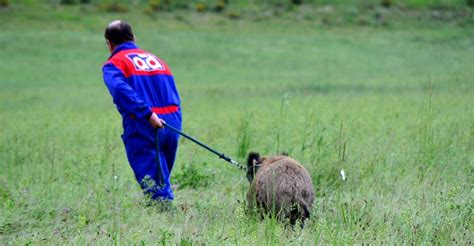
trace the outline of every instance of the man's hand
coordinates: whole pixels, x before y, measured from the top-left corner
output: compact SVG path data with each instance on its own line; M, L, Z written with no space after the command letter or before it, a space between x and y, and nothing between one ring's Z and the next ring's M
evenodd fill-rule
M153 112L149 119L149 121L152 127L156 129L159 128L163 128L165 123L166 123L165 121L160 118L154 113Z

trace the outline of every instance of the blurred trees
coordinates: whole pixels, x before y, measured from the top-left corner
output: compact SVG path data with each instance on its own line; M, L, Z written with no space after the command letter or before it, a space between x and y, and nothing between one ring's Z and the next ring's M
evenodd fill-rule
M474 7L474 0L466 0L466 4L471 7Z
M8 7L10 3L10 0L0 0L0 8Z
M209 8L219 6L220 9L229 4L243 6L290 5L300 5L304 4L309 5L366 5L390 7L398 5L406 7L437 7L441 6L445 7L474 6L474 0L351 0L270 0L49 0L53 3L60 2L60 4L119 4L148 5L154 9L162 9L169 10L175 8L190 8L198 6L205 6ZM0 7L3 4L8 5L9 0L0 0Z
M396 10L423 10L436 9L436 11L455 10L470 11L468 7L474 7L474 0L351 0L244 0L44 0L44 2L32 0L15 0L15 4L19 3L24 5L31 6L38 4L48 3L55 6L62 5L84 5L106 11L117 12L126 12L130 9L140 9L147 14L151 14L162 11L169 11L185 9L197 12L210 12L223 13L225 15L239 18L241 14L248 12L265 12L267 16L279 15L288 11L299 11L303 13L301 18L312 18L308 15L308 11L325 8L346 9L355 12L360 11L365 12L379 8L392 8ZM11 0L0 0L0 7L7 7L12 4ZM367 19L367 18L359 16L359 19Z

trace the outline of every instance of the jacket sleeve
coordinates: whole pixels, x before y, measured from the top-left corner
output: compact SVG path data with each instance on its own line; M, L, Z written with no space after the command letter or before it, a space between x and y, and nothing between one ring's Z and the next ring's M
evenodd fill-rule
M126 112L134 115L138 118L147 120L151 116L152 112L146 102L142 99L140 97L130 85L126 83L125 77L121 70L120 70L115 66L111 63L106 63L103 68L103 78L106 85L110 93L113 98L113 102L122 110Z

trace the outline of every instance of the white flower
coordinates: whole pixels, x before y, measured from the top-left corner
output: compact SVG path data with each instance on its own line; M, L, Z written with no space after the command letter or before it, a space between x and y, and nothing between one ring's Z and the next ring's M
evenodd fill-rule
M115 181L116 180L118 179L118 176L115 176L113 177Z
M344 170L342 168L340 172L340 173L342 180L345 180L346 179Z

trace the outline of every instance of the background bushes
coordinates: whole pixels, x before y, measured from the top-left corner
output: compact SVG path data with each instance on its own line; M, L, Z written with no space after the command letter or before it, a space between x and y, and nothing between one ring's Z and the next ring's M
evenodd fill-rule
M9 0L0 0L0 8L7 7L9 6L10 2Z
M130 5L148 5L151 7L156 9L179 8L201 5L205 5L210 9L221 9L227 5L233 5L239 7L262 6L268 7L271 6L294 5L354 5L375 6L380 5L387 6L422 7L437 7L441 6L448 7L474 6L474 0L356 0L352 1L346 0L269 0L263 1L241 0L235 0L231 1L225 0L192 0L188 1L182 0L49 0L52 2L60 1L61 4L86 4L90 3L97 4L106 4L117 3ZM4 2L9 2L9 0L1 0L0 5ZM27 0L19 0L19 2L30 2Z

